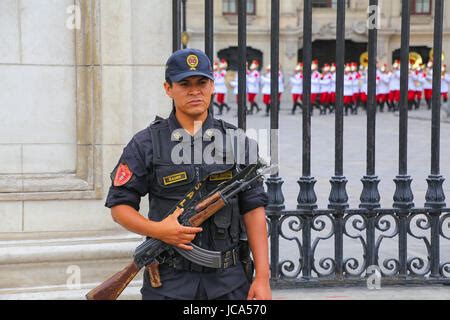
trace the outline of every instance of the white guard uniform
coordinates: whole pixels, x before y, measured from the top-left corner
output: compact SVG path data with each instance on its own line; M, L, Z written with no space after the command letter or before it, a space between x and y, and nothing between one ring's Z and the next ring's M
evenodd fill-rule
M303 92L303 75L301 72L297 72L294 76L290 77L289 81L291 86L291 94L302 94Z
M215 83L215 93L219 93L226 94L227 92L227 88L225 83L226 71L222 70L223 71L214 72Z
M353 77L352 73L347 73L349 74L344 74L344 96L353 96Z
M269 72L264 75L261 78L262 94L271 94L271 73ZM281 72L280 71L278 81L279 79L279 93L283 93L284 91L284 85L283 76Z
M260 79L261 77L259 71L255 70L249 72L247 79L247 89L248 93L258 94L260 89Z
M441 79L441 93L447 93L449 92L450 78L450 74L447 73L443 76L445 77Z
M323 75L320 81L320 93L329 93L330 91L331 84L332 80L332 76L331 73L326 73L328 74Z
M387 94L389 93L389 89L390 79L391 75L387 73L381 73L380 75L379 90L377 90L377 93L380 94Z
M313 71L311 75L311 93L314 94L319 94L320 92L320 87L321 73L316 70L317 71Z
M393 71L390 78L389 86L389 90L392 91L396 91L400 90L400 70L393 70Z

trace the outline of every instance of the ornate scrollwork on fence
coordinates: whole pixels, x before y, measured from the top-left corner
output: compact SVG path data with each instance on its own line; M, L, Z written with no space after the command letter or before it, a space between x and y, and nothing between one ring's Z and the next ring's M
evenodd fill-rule
M445 239L450 240L450 213L447 213L440 218L439 227L439 232L441 236ZM445 278L450 278L450 261L446 262L441 263L440 268L440 275ZM444 231L444 223L447 222L446 229L447 227L447 232Z
M345 259L343 264L344 272L347 276L356 276L360 277L364 273L366 268L367 246L366 242L364 238L361 234L352 235L347 227L348 222L350 218L358 218L353 220L351 224L354 230L361 232L365 231L367 227L367 219L364 215L360 214L348 214L344 219L344 234L350 238L360 240L363 250L363 261L360 263L357 258L352 257Z
M423 258L419 257L413 257L409 258L407 264L408 270L412 276L424 276L430 272L431 266L430 262L431 252L431 244L426 236L421 236L415 235L411 228L414 218L422 216L425 216L416 220L415 225L420 229L425 231L431 228L430 218L429 214L425 213L418 213L414 214L412 213L408 219L408 225L407 223L408 230L408 234L418 240L423 240L427 250L427 263Z
M279 271L280 276L286 278L297 278L302 271L303 262L302 249L302 245L298 237L298 236L294 234L300 232L304 227L304 221L300 216L296 215L288 215L283 216L280 220L278 226L279 230L279 235L283 238L290 241L294 241L297 245L299 252L300 257L298 261L298 266L295 270L296 263L292 260L285 260L281 261L278 265ZM289 218L296 218L293 220L288 221L287 226L288 230L294 233L292 236L287 234L283 228L284 222Z
M320 232L324 231L327 225L323 218L328 218L331 228L330 232L324 236L320 236L316 237L312 245L311 254L313 258L312 270L320 277L326 277L331 275L335 273L336 265L336 260L330 257L324 257L319 260L319 267L326 271L324 272L320 272L315 264L316 249L320 241L324 241L330 239L334 234L334 218L330 215L317 215L313 217L312 222L311 228L315 231Z
M379 258L380 247L384 239L392 239L398 235L399 233L398 225L399 221L397 216L389 214L379 214L375 221L375 228L383 233L378 237L376 244L376 254ZM386 271L382 270L381 271L382 276L393 276L397 274L399 270L400 264L399 260L395 258L388 258L381 263ZM390 222L388 218L394 219L394 225L392 228L391 220Z

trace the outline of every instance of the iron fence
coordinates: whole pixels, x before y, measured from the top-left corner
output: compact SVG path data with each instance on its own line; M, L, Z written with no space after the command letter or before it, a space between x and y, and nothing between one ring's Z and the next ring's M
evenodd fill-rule
M340 285L365 284L375 270L379 270L384 284L414 284L435 283L450 284L450 261L441 260L441 240L450 240L450 208L446 207L443 185L444 178L440 173L440 134L442 45L444 0L434 0L434 46L431 153L431 169L427 180L428 186L424 206L419 208L415 206L411 185L412 179L408 172L408 77L410 22L410 1L402 0L401 55L401 99L399 107L399 147L398 174L394 179L396 187L391 208L381 208L378 187L380 180L376 173L375 160L376 118L377 16L378 0L369 0L368 20L373 21L373 26L368 25L368 82L366 175L362 177L362 189L359 208L349 208L346 186L347 180L343 171L344 95L345 17L346 11L345 0L337 0L336 35L336 97L335 120L335 175L330 179L331 189L327 209L318 208L314 186L316 181L311 172L311 77L312 51L312 0L303 0L303 61L304 65L303 104L302 174L298 181L300 187L296 210L286 210L282 190L283 178L274 173L266 182L269 196L269 205L266 211L270 237L271 278L275 286L284 287L295 286ZM246 130L246 0L238 0L238 51L239 55L238 100L238 126ZM278 101L280 0L271 0L271 101ZM213 0L205 0L205 50L212 62L214 27ZM173 50L181 49L180 0L173 0ZM295 242L299 255L298 259L280 260L280 239ZM345 239L356 239L363 253L362 257L345 256ZM334 252L330 257L318 252L319 243L334 238ZM422 241L426 249L426 256L420 256L410 251L410 238ZM271 135L270 148L272 164L278 165L278 135ZM382 245L389 240L393 241L398 251L398 255L383 258ZM279 127L278 104L273 104L270 115L270 128L276 132Z

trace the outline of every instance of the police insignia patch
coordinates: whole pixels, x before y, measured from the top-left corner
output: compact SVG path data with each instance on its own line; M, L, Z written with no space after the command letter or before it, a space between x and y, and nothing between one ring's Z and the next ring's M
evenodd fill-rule
M210 181L214 181L229 180L233 177L233 175L232 171L229 171L225 172L216 174L212 174L209 179Z
M188 179L187 174L187 172L182 172L174 174L173 174L169 176L163 177L163 181L165 186L176 183L182 181L186 180Z
M127 165L123 163L121 163L117 169L114 181L114 185L115 187L119 187L124 185L128 182L129 182L132 177L133 174Z
M198 67L199 62L198 57L195 55L189 55L186 60L187 64L190 68L190 70L194 70L195 72L197 65Z

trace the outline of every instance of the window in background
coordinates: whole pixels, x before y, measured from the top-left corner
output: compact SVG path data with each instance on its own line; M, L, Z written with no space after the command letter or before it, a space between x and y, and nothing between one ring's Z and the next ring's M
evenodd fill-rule
M432 5L431 1L433 0L410 0L411 2L411 14L426 15L430 15L431 13L431 9Z
M238 0L223 0L223 14L228 15L234 15L238 13ZM247 14L250 15L256 15L256 0L247 0Z
M313 8L337 8L337 0L313 0L312 3ZM346 0L346 7L349 8L350 1L348 0Z

